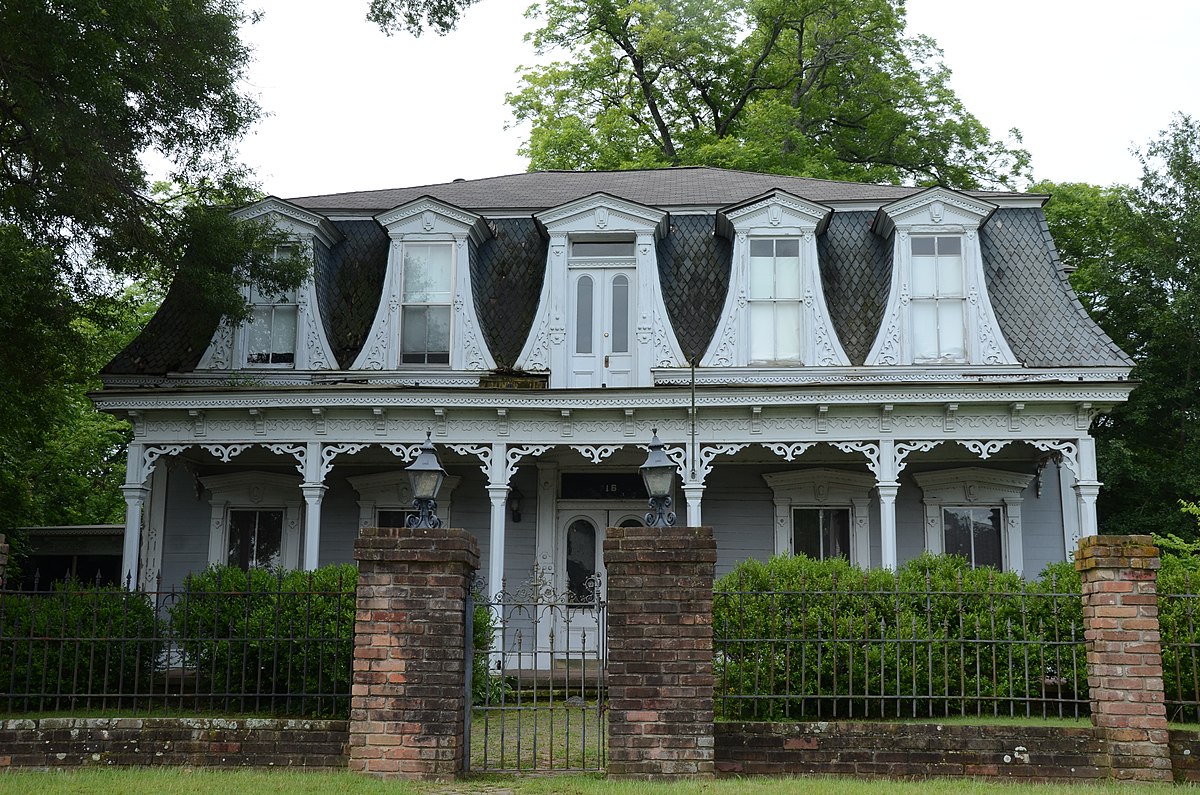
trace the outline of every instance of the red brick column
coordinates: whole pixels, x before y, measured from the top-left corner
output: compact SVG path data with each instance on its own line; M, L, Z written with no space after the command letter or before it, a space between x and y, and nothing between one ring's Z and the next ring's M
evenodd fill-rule
M395 529L364 529L355 544L355 557L359 564L353 682L349 731L350 770L386 778L451 779L464 769L465 681L469 663L465 660L464 635L470 625L466 613L469 579L480 563L476 539L462 529Z
M608 775L624 777L712 776L714 767L712 638L712 607L716 546L710 527L654 528L608 528L604 549L608 580Z
M1118 536L1106 535L1081 538L1075 564L1082 577L1083 610L1092 719L1108 743L1111 777L1119 779L1171 782L1172 775L1166 716L1155 575L1161 561L1150 536Z

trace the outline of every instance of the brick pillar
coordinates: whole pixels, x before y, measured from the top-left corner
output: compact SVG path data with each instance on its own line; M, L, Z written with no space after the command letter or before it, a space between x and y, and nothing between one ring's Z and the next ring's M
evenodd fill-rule
M462 772L464 759L465 684L469 662L465 660L464 635L471 625L465 613L470 577L479 565L479 548L474 537L462 529L364 529L354 545L359 569L349 741L351 770L385 778L448 779Z
M714 769L712 636L712 607L716 546L710 527L628 527L607 529L604 552L608 578L608 674L608 775L632 778L654 778L674 776L711 776Z
M1172 776L1166 716L1155 576L1161 561L1149 535L1102 535L1081 538L1075 564L1082 577L1083 614L1092 720L1108 744L1111 778L1171 782Z

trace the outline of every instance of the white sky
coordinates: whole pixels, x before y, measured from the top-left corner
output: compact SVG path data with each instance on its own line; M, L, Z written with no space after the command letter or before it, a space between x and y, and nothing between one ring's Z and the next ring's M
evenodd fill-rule
M528 0L484 0L467 12L458 29L444 38L427 33L417 40L401 33L389 38L364 19L368 0L248 0L248 6L263 9L263 19L244 33L257 52L249 83L269 115L242 146L243 159L256 170L266 192L283 197L417 185L522 172L528 164L515 154L524 131L504 128L511 120L503 95L517 87L516 66L533 61L532 49L522 38L533 25L522 17ZM1200 45L1200 3L1193 0L1143 0L1135 4L1105 0L907 0L909 32L931 35L944 50L954 89L967 107L998 137L1014 126L1023 132L1036 178L1109 184L1136 182L1141 169L1129 149L1152 140L1178 110L1200 117Z

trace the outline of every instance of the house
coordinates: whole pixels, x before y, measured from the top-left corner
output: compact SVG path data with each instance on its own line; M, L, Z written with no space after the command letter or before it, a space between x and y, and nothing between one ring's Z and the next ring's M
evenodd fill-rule
M142 587L173 583L213 562L310 568L350 558L359 528L402 524L412 508L405 469L429 431L449 476L438 498L441 518L478 536L491 590L526 579L536 565L559 588L579 592L587 576L601 572L604 528L643 521L647 500L637 472L655 428L679 469L676 500L681 522L714 526L722 572L744 558L787 553L846 556L862 566L894 567L926 550L960 552L975 563L1035 575L1045 564L1071 555L1079 536L1096 533L1097 477L1091 421L1129 396L1131 360L1089 319L1072 292L1041 212L1044 195L860 184L691 167L623 172L539 172L407 188L260 201L237 212L241 218L268 219L314 262L313 278L287 296L252 294L253 320L235 328L194 309L187 291L174 288L142 334L104 369L98 408L131 420L122 571Z

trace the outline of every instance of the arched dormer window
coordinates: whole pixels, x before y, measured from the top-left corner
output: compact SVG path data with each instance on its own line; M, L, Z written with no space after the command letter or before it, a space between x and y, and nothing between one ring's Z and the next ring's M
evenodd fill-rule
M865 363L869 365L895 365L1014 364L1019 363L1001 334L985 285L978 231L996 205L942 188L934 188L881 208L876 218L875 233L894 239L892 281L883 323Z
M243 297L250 306L250 318L237 327L222 322L197 366L198 370L317 370L332 369L337 367L321 317L313 278L308 278L296 289L277 294L252 286L243 289ZM341 234L327 219L279 199L269 198L234 213L234 217L245 220L267 220L291 242L276 246L274 256L280 259L295 256L312 257L317 248L329 248L341 239Z
M390 371L423 371L423 382L448 371L484 371L494 369L495 363L484 342L475 309L470 273L471 249L492 234L482 217L427 196L375 216L391 237L384 289L366 342L351 369Z
M718 232L734 239L733 263L730 285L720 323L702 363L706 366L735 367L847 366L849 361L832 326L819 273L816 239L823 231L832 212L828 208L780 191L722 210L718 217Z

